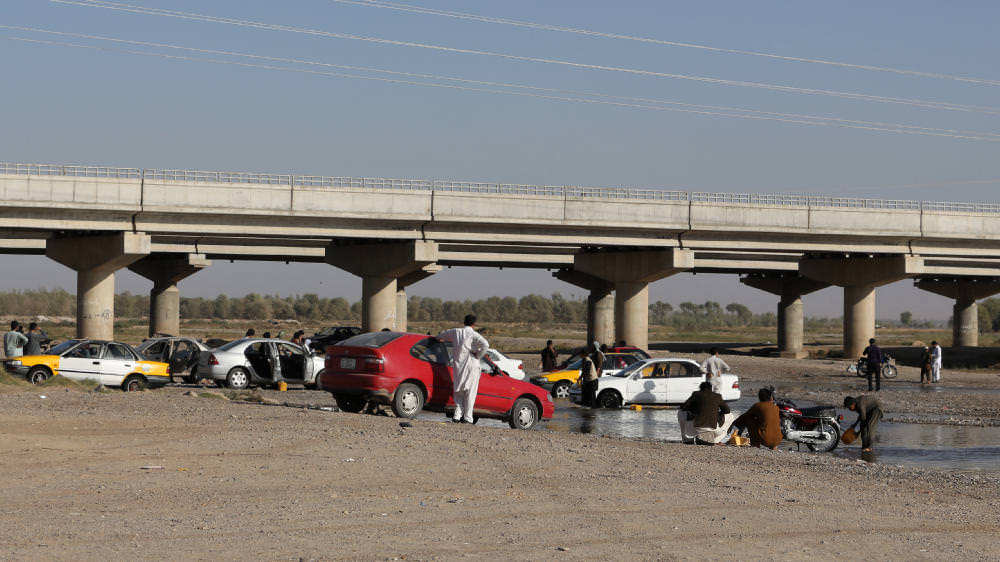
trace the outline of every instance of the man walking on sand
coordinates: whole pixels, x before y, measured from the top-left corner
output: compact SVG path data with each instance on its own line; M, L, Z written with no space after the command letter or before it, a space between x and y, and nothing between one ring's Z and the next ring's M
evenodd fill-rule
M931 348L931 382L936 383L940 382L942 363L942 351L940 346L937 341L932 341Z
M883 362L883 357L881 349L876 344L876 339L870 338L868 347L865 348L862 355L867 357L867 375L868 391L880 391L882 362ZM873 390L873 375L875 378L875 385Z
M706 373L707 381L711 384L713 392L721 394L722 388L721 375L724 371L727 372L731 369L719 356L719 352L717 347L710 348L710 355L701 366Z
M482 370L480 362L481 358L489 348L489 343L485 338L475 331L476 315L465 315L463 327L446 330L438 334L437 338L453 344L451 359L453 371L453 395L456 408L452 420L457 423L474 423L473 411Z
M849 396L844 398L844 407L850 410L858 412L858 418L851 427L851 430L860 424L861 428L862 452L871 452L878 425L883 416L882 408L878 399L873 396L861 395L856 398Z

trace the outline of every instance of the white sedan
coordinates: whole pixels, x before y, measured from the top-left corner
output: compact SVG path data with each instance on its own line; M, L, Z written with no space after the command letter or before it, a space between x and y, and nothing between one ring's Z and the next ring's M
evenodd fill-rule
M522 361L509 358L497 350L491 348L487 350L486 354L490 359L513 379L521 380L525 380L526 376Z
M598 406L605 408L617 408L631 404L683 404L707 377L697 362L687 359L652 358L634 363L613 375L598 378L597 399ZM730 374L722 374L722 398L726 401L734 401L741 398L738 376ZM578 385L572 389L570 396L573 402L582 402L582 394Z

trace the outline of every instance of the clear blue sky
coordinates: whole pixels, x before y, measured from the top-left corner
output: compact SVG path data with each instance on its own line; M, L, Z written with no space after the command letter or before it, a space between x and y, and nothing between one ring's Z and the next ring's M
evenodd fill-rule
M290 68L386 77L380 73L220 55L0 28L0 48L5 72L0 160L27 162L511 182L540 184L661 187L697 191L809 193L861 197L994 202L1000 182L1000 73L998 69L1000 4L988 0L947 3L925 1L849 2L478 1L413 0L406 5L668 41L975 79L981 82L862 69L527 28L321 0L292 2L132 0L136 5L299 28L544 59L724 80L722 84L229 25L34 0L7 0L0 5L0 24L188 47L554 89L529 91L562 98L604 99L627 105L654 105L653 100L780 113L779 120L746 119L308 74ZM219 264L181 283L185 295L313 292L359 298L360 281L327 265ZM454 269L414 285L412 294L471 297L581 292L554 280L545 271ZM758 311L773 310L774 298L737 284L735 276L678 276L652 285L651 300L743 302ZM2 288L74 286L72 272L43 258L6 256ZM890 318L909 308L918 317L947 318L952 304L946 299L918 291L905 282L879 291L879 317ZM831 289L806 297L807 315L839 315L840 292ZM733 85L737 81L894 98L895 103ZM278 70L120 53L121 49L285 67ZM785 122L819 118L850 120L857 126L934 133L920 135ZM150 283L129 273L119 275L118 290L147 291ZM20 41L13 37L102 47L113 51ZM446 79L395 77L443 85Z

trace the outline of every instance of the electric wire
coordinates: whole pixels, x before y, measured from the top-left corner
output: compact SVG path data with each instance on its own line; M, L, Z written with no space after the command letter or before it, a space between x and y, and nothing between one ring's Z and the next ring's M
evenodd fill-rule
M721 85L744 87L807 95L816 95L878 103L895 104L941 110L1000 115L1000 108L885 96L774 84L691 75L668 73L639 69L592 64L565 60L511 54L365 36L244 20L139 6L101 0L48 0L53 3L105 9L124 12L238 26L251 28L311 35L320 37L344 39L462 54L494 57L518 61L557 65L590 70L597 70L653 77L684 80Z
M987 132L932 128L912 125L771 112L740 108L703 105L652 99L612 96L607 94L579 93L552 88L466 79L446 76L405 72L281 57L275 57L230 51L134 40L18 26L0 25L0 28L34 32L158 48L164 48L206 54L246 58L267 61L380 73L426 79L445 80L495 88L461 87L456 85L406 80L397 80L343 73L320 72L281 66L240 63L226 59L201 59L193 57L181 57L146 51L106 49L84 44L50 41L8 36L12 40L71 47L97 49L184 60L231 64L248 67L311 73L337 77L384 81L410 85L448 88L498 94L509 94L555 100L610 105L629 108L671 111L723 117L766 120L805 125L828 125L856 129L950 137L954 138L1000 142L1000 134ZM518 92L509 89L527 89L531 92ZM605 99L593 99L580 96L594 96Z
M702 50L714 52L760 57L778 60L816 64L853 69L889 73L927 78L950 80L975 84L994 86L1000 86L1000 80L996 80L897 68L794 56L747 50L718 47L695 43L664 40L639 36L606 32L490 16L430 8L380 0L331 0L338 3L393 10L403 12L437 16L486 23L512 26L530 29L576 34L580 35Z

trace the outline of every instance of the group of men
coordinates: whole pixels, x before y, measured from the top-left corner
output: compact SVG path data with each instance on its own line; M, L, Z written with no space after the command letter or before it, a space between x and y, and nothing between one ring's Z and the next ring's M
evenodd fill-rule
M18 357L26 355L38 355L42 353L42 343L46 340L46 336L39 328L38 324L34 322L29 323L28 332L24 334L23 327L18 320L13 320L10 324L10 330L4 334L4 349L6 357Z

